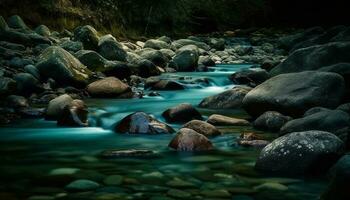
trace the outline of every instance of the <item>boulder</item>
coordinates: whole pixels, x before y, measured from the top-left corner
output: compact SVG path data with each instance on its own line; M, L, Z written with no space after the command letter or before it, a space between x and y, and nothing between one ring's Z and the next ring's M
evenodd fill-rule
M45 118L49 120L55 120L59 119L60 116L62 116L62 114L66 106L69 106L73 100L72 97L66 94L65 94L51 100L48 104L46 111Z
M49 37L51 34L50 30L47 26L43 25L39 25L35 30L36 33L40 35L45 37Z
M158 134L170 134L176 131L166 124L159 121L153 117L142 112L137 112L135 113L131 114L122 119L116 126L115 128L115 132L119 133L138 134L149 134L153 135Z
M113 77L108 77L103 79L102 79L89 84L87 88L88 93L93 97L109 97L107 98L120 97L124 94L130 92L131 92L131 90L129 86L121 81L117 78Z
M179 49L183 47L188 45L192 45L197 46L197 47L202 49L208 51L210 50L210 46L203 42L193 40L189 39L181 39L174 41L171 45L178 49Z
M187 122L195 119L200 120L202 120L202 117L200 113L190 104L186 103L183 103L168 109L162 113L162 115L165 119L166 121L170 123L183 122Z
M207 120L208 123L213 125L216 126L249 126L250 124L250 122L244 119L241 119L224 116L222 115L214 114L210 116L209 117Z
M153 76L157 76L161 74L161 72L157 66L152 62L146 59L141 59L143 60L139 60L136 64L137 72L139 76L145 78Z
M221 133L216 127L211 124L208 123L204 121L197 120L193 120L183 125L182 129L183 128L186 128L191 129L207 137L209 137L221 135Z
M113 36L112 36L109 35L101 37L101 38L98 44L98 51L102 56L108 60L121 61L125 62L127 59L127 54L122 45L118 42L116 40Z
M150 39L151 40L147 40L144 45L144 48L150 48L158 50L163 49L169 49L170 47L170 45L166 42L160 40Z
M331 133L320 131L308 131L306 132L294 132L278 138L264 148L261 152L256 162L255 168L262 171L284 175L293 175L325 172L339 157L343 151L344 143L336 136Z
M29 29L27 25L24 22L21 17L17 15L15 15L11 16L8 20L8 25L10 28L17 29L22 29L24 30Z
M188 71L194 71L197 69L198 65L199 55L199 51L197 47L193 45L189 45L181 48L177 51L175 56L171 62L169 63L169 67L176 69L176 70L181 72Z
M19 73L14 76L14 80L16 81L17 85L17 92L20 94L27 96L31 95L32 93L39 92L43 91L43 88L39 85L39 81L32 75L28 73Z
M218 51L224 51L225 49L225 39L221 38L211 38L209 42L210 46L214 49Z
M255 88L248 93L243 100L244 109L252 116L256 117L267 111L276 111L282 114L294 117L302 116L309 108L320 106L330 108L335 107L339 105L344 95L344 79L339 75L334 73L324 72L306 71L306 72L283 74L274 77L266 81Z
M199 65L210 66L215 66L215 62L214 60L209 57L211 56L200 56L198 62Z
M35 79L40 80L40 74L37 68L33 65L27 65L24 67L24 71L27 73L31 74Z
M311 47L299 49L295 51L285 60L280 64L273 68L270 72L271 75L274 76L281 74L288 73L305 71L312 70L317 70L323 67L333 65L339 63L350 63L350 58L347 52L350 52L350 42L332 42L334 43L329 43L322 45L311 46Z
M277 132L280 131L281 127L287 123L288 121L292 120L292 118L287 116L285 116L277 112L273 111L268 111L264 113L255 120L253 124L254 128L261 130L265 130L273 132Z
M81 100L74 100L64 107L62 112L60 116L58 118L57 124L60 126L82 127L88 126L88 109L85 103Z
M6 96L12 94L14 94L15 93L17 88L17 84L15 80L11 79L12 78L4 77L0 76L0 96Z
M51 45L52 43L49 39L38 34L34 32L26 33L21 32L16 30L10 29L8 30L4 30L0 31L0 38L4 41L20 44L22 44L28 46L33 47L40 44L42 45L44 44Z
M303 30L295 34L288 35L283 37L280 37L278 42L280 47L288 50L292 49L294 46L295 45L300 43L301 42L306 41L311 39L324 33L324 32L323 28L319 27L313 27L306 30Z
M90 191L95 190L100 187L100 184L97 183L93 181L84 179L78 179L80 180L76 180L68 184L65 188L66 190L74 192L79 192Z
M270 78L270 77L269 73L265 70L261 69L247 69L237 72L236 72L229 77L229 78L233 83L241 85L248 85L254 87L262 83L268 79Z
M67 86L74 85L72 86L82 87L86 85L91 75L91 71L86 68L81 62L68 52L60 47L52 46L45 49L39 57L36 67L40 73L41 77L46 79L51 78L55 80L58 84L63 86Z
M146 78L145 85L145 89L158 90L183 90L186 88L180 83L175 81L169 80L161 79L157 77L151 77L147 79Z
M254 133L249 132L247 133L241 133L240 137L238 138L237 142L240 146L247 147L263 148L269 144L270 142L266 140L264 140L264 138Z
M299 132L303 131L316 130L330 132L335 134L339 136L345 132L347 133L350 127L350 116L346 112L339 110L330 110L326 109L318 112L312 113L302 118L295 119L288 122L281 128L280 133L285 134L293 132Z
M252 88L246 87L242 87L238 86L226 91L219 94L208 97L204 99L200 102L199 107L203 108L218 109L232 109L241 108L243 104L242 103L243 100L245 96L251 89Z
M155 64L155 65L163 68L166 67L167 64L169 60L168 59L161 51L148 48L144 49L138 54L142 57L140 58L142 58L150 61Z
M75 53L81 50L83 50L84 46L83 48L83 43L79 41L65 40L63 41L58 45L67 51L71 53ZM86 51L88 51L87 49Z
M28 108L29 106L28 100L24 97L22 96L12 95L11 95L6 98L7 106L14 109L19 110L23 108Z
M185 128L181 128L173 140L169 143L169 147L176 150L177 151L205 151L212 150L213 146L211 142L203 135L191 129Z
M76 41L79 41L83 43L84 49L89 50L97 50L99 39L98 33L92 26L86 25L85 26L81 26L75 29L74 32L74 38L72 38Z
M8 30L9 28L7 23L5 19L1 16L0 17L0 30Z

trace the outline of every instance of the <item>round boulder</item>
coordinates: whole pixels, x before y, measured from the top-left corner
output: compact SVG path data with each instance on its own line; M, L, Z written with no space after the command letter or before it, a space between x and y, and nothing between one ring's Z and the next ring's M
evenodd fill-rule
M183 125L182 129L183 128L186 128L191 129L207 137L209 137L221 135L221 132L214 126L206 122L198 120L193 120Z
M190 121L194 119L202 120L202 117L200 113L190 104L186 103L183 103L168 109L162 113L162 115L166 120L167 122L171 123L182 122L186 122Z
M278 132L284 124L291 120L293 118L286 116L274 111L268 111L264 113L255 120L253 124L254 128L262 130L265 130L273 132Z
M88 85L87 88L88 93L93 97L118 97L127 92L130 92L131 90L129 86L121 81L117 78L113 77L108 77L94 82Z
M177 151L205 151L213 149L213 146L211 142L203 135L191 129L185 128L181 128L183 129L180 129L175 138L174 137L170 143L169 142L169 147L176 150Z
M62 112L61 116L59 116L57 123L60 126L82 127L88 126L88 109L86 105L83 101L79 100L72 100L70 104L65 106Z

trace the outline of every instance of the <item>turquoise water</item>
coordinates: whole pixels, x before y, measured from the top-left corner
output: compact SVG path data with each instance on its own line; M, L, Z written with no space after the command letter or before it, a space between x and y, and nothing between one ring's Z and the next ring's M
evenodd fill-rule
M275 177L269 177L254 170L254 163L260 149L238 147L236 140L242 132L251 131L251 127L218 127L225 135L211 139L215 147L215 151L200 153L179 153L169 150L167 146L173 135L158 135L154 136L136 135L123 135L112 132L113 125L128 114L138 111L142 111L150 114L162 121L161 113L167 108L185 102L197 105L205 97L219 93L233 87L226 76L233 72L251 66L249 65L222 65L211 68L211 72L202 72L163 74L162 78L173 78L179 76L186 80L203 77L208 78L210 84L205 86L198 84L189 84L185 91L161 91L158 97L147 97L140 99L90 99L86 101L90 109L89 121L92 127L84 128L57 128L55 122L40 120L24 120L12 125L1 128L0 145L1 160L0 173L0 199L11 199L26 199L37 195L61 199L185 199L193 198L200 199L272 199L309 200L318 199L319 194L325 189L327 183L323 179ZM108 149L144 149L156 151L157 155L151 158L117 159L104 159L99 156L101 152ZM67 192L64 187L70 182L77 179L87 179L95 181L101 184L100 188L90 192L74 193ZM241 110L215 110L199 109L205 118L213 113L239 117L249 117ZM59 168L73 168L79 170L72 174L50 175L50 171ZM119 175L123 181L112 186L103 182L110 175ZM274 136L268 133L257 132L269 139ZM182 124L170 124L176 129L180 128Z

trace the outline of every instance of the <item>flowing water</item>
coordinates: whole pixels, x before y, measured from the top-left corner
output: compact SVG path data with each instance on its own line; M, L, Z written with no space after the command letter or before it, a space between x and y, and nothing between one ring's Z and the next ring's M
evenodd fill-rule
M40 120L23 120L13 125L1 128L0 147L1 159L0 164L0 199L25 199L34 195L54 196L67 199L167 199L166 197L187 199L191 198L202 199L235 199L239 200L260 199L266 200L271 199L310 200L317 199L326 186L325 179L273 177L266 176L254 170L254 163L259 153L259 149L241 147L236 144L236 139L243 132L252 130L248 127L218 127L225 135L211 139L217 150L201 153L180 153L169 150L167 146L173 135L121 135L113 132L113 125L124 117L136 111L142 111L152 115L162 121L161 113L166 109L177 104L186 102L196 105L205 97L222 92L233 87L227 77L235 71L252 66L250 65L220 65L210 69L210 72L199 72L168 74L162 74L163 78L181 77L186 81L205 77L209 80L206 84L199 83L187 84L186 90L180 91L160 91L161 96L152 97L146 96L141 99L90 99L86 101L90 109L90 114L89 118L91 127L85 128L58 128L55 122ZM144 149L156 151L158 156L145 158L104 159L98 156L105 149ZM92 192L70 194L66 196L64 186L75 179L89 179L105 185ZM244 118L249 117L241 110L215 110L199 109L205 118L214 113ZM106 186L103 179L112 175L118 175L122 181ZM60 169L65 171L59 175L52 175L53 169ZM272 134L259 132L271 140ZM176 129L180 128L181 124L170 124Z

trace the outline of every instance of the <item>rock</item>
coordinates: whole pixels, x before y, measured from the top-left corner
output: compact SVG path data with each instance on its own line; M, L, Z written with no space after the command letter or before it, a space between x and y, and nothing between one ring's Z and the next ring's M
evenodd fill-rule
M123 180L123 176L117 175L111 175L107 177L103 180L103 182L104 184L110 186L114 186L121 185Z
M99 184L95 182L90 180L80 179L75 181L74 181L68 184L65 188L70 191L74 192L78 192L91 191L96 189L100 187L100 184Z
M57 168L52 170L48 173L50 176L65 175L70 175L75 174L81 170L77 168Z
M208 97L204 99L200 102L199 107L203 108L218 109L230 109L241 108L243 104L242 103L243 100L245 96L245 95L252 89L248 87L243 87L237 86L232 89L226 91L219 94Z
M163 80L157 77L151 77L147 79L146 78L145 85L145 89L158 90L183 90L186 88L182 84L176 81L168 80Z
M136 63L138 74L141 77L145 78L153 76L157 76L161 74L161 72L157 66L152 62L148 60L144 59Z
M10 29L8 30L4 30L0 31L0 38L4 41L20 44L21 44L32 47L40 44L44 44L51 45L52 43L49 39L33 32L28 33L24 33L16 30Z
M208 56L200 56L198 62L199 66L201 64L205 66L215 66L215 61L213 60Z
M84 49L89 50L97 50L99 39L98 33L92 26L86 25L87 26L82 26L75 29L74 32L74 40L82 42Z
M304 72L284 74L276 76L266 81L255 88L248 93L243 100L244 109L253 116L256 117L267 111L276 111L282 114L294 117L302 116L308 109L319 106L332 108L338 106L344 94L344 81L342 77L335 73L321 72L308 71Z
M284 124L285 125L288 121L292 120L292 118L287 116L285 116L277 112L273 111L268 111L264 113L255 120L253 124L254 128L261 130L265 130L273 132L278 132Z
M191 129L207 137L209 137L221 135L221 132L214 126L206 122L198 120L193 120L183 125L182 129L183 128L186 128Z
M170 189L167 193L168 196L176 198L183 199L190 198L191 196L192 195L188 192L182 190L174 189Z
M33 65L27 65L24 67L24 71L32 75L35 79L40 80L40 74L37 68Z
M264 140L264 138L254 133L241 133L241 134L238 140L237 141L238 144L244 147L248 147L263 148L269 144L271 142Z
M90 95L94 97L110 97L108 98L117 97L122 97L120 96L126 93L131 92L131 90L129 86L118 79L114 77L108 77L103 79L102 79L89 84L87 87L87 90Z
M89 69L96 72L103 72L107 66L108 65L108 61L99 54L97 52L90 50L81 50L77 52L76 51L75 55L79 60L81 63L88 67L88 69Z
M281 128L280 133L285 134L293 132L299 132L303 131L316 130L330 132L335 134L339 136L345 131L347 131L350 127L350 116L346 112L339 110L331 110L325 109L318 112L310 113L302 118L292 120L288 122Z
M321 200L331 200L335 199L340 200L346 200L350 199L349 188L349 181L350 175L349 171L350 165L350 155L347 154L342 157L338 161L330 170L331 179L330 184L327 189L322 196Z
M234 49L235 53L239 55L240 56L244 56L251 53L253 51L253 47L249 45L237 45L239 46L235 46Z
M59 117L57 123L60 126L66 126L79 127L83 127L88 126L88 111L87 107L83 101L81 100L72 100L70 104L65 106L63 110L61 115Z
M143 49L139 54L141 57L142 58L150 61L155 64L155 65L163 68L166 67L167 64L169 60L168 59L161 51L147 48L148 49Z
M121 61L125 62L127 59L127 54L122 45L116 41L116 40L113 36L107 35L108 36L103 36L100 40L98 44L98 51L102 56L108 60Z
M169 49L162 49L158 50L164 55L167 56L167 57L170 61L176 54L173 50Z
M223 189L215 189L213 190L207 190L201 191L201 194L205 196L205 197L212 198L230 198L232 196L227 190Z
M270 78L270 76L266 70L260 69L247 69L249 70L244 70L237 72L236 72L229 77L229 78L233 83L241 85L248 85L254 87L262 83L268 79Z
M1 16L0 17L0 30L8 30L9 28L7 23L5 19Z
M14 94L16 91L17 87L17 83L13 79L6 77L4 77L0 76L0 96L8 96L6 95Z
M172 188L192 188L196 187L193 183L186 181L183 180L179 178L175 177L175 178L167 182L166 185Z
M46 119L53 120L57 120L62 114L65 107L70 105L73 100L69 95L65 94L64 94L50 101L47 107L46 114Z
M28 59L24 59L17 57L15 57L11 59L10 64L9 62L10 67L19 69L23 69L24 67L24 66L32 64L34 64L34 62L32 60Z
M39 81L29 73L19 73L14 76L14 80L16 81L17 85L17 89L18 93L23 95L28 96L32 94L32 93L39 92L43 90L39 85Z
M40 35L45 37L49 37L51 34L50 30L47 26L43 25L39 25L35 30L36 33Z
M183 103L168 109L162 113L162 115L166 120L166 121L170 123L179 122L186 122L190 121L194 119L202 120L202 117L200 113L190 104L186 103Z
M169 143L169 147L178 151L205 151L213 149L213 146L211 142L203 135L191 129L185 128L181 128L173 140Z
M290 175L314 173L315 174L322 172L328 169L339 156L343 149L343 142L336 136L328 132L316 131L309 131L305 132L299 132L291 133L276 139L262 150L255 165L256 169L268 172L286 175Z
M335 42L344 41L349 41L350 39L350 29L348 26L346 29L335 36L329 41Z
M176 131L166 124L159 121L143 112L137 112L127 116L124 118L116 125L115 130L118 133L140 134L164 134L162 133L170 134Z
M58 45L67 51L72 52L70 53L75 53L83 49L83 43L79 41L76 41L67 40L63 41ZM88 51L87 49L86 51Z
M11 95L7 97L6 100L8 107L13 108L18 110L19 109L30 107L29 106L28 100L25 97L21 96L13 95Z
M188 45L192 45L197 46L197 47L202 49L208 51L210 50L210 46L203 42L193 40L189 39L181 39L174 41L172 44L172 46L177 47L175 48L179 49L183 47Z
M157 157L157 156L156 152L149 150L138 150L132 149L130 150L106 150L101 153L101 157L104 158L110 159L117 158L150 158Z
M259 191L287 191L288 189L288 187L282 184L278 183L270 182L266 182L268 183L264 183L253 188L256 190Z
M198 65L199 55L199 51L197 47L193 45L189 45L181 48L177 51L175 56L169 65L169 67L176 69L178 71L183 72L190 71L194 71L197 69Z
M151 40L147 40L144 45L144 48L150 48L158 50L163 49L169 49L170 47L170 45L166 42L160 40L150 39Z
M43 118L45 114L45 108L38 108L24 107L17 111L21 116L23 118L28 118L32 119L37 118Z
M319 27L313 27L306 30L301 31L295 34L284 36L286 37L280 37L278 42L280 47L288 50L292 49L294 45L298 44L301 42L309 40L314 37L320 35L324 33L324 32L323 28Z
M157 39L157 40L165 42L169 44L170 44L172 40L171 39L170 37L166 36L162 36Z
M250 122L246 120L242 119L234 118L221 115L215 114L214 114L210 116L207 121L208 123L213 125L216 126L249 126L250 124Z
M344 104L343 104L337 107L337 110L340 110L345 112L349 114L350 114L350 103L346 103Z
M71 86L71 85L79 87L85 86L91 75L91 71L86 68L81 62L68 52L60 47L52 46L45 49L39 57L36 67L40 73L40 76L47 79L50 78L54 79L59 85L66 86Z
M225 39L221 38L217 39L219 38L211 38L210 41L210 46L218 51L224 51L225 49Z
M22 29L24 30L29 29L27 25L24 22L21 17L17 15L15 15L11 16L8 20L8 25L10 28L17 29Z
M313 46L306 48L299 49L295 51L285 60L280 64L273 68L270 72L271 75L274 76L281 74L288 73L305 71L312 70L317 70L323 67L328 66L339 63L349 63L350 59L347 53L350 49L350 42L336 42L332 43L329 43L322 45Z

